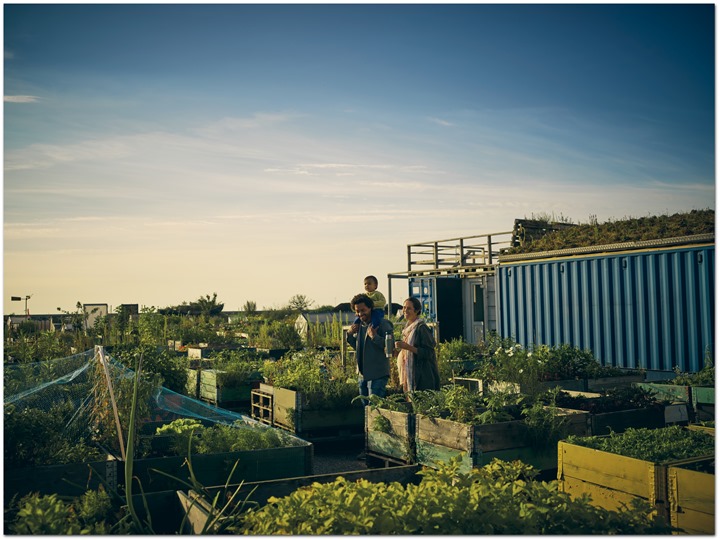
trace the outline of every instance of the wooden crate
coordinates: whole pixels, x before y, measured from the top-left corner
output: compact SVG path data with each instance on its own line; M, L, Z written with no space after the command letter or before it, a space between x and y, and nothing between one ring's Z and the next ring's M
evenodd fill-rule
M186 385L185 390L187 395L195 399L198 399L200 395L200 374L201 370L193 368L186 369L187 375Z
M468 472L471 468L485 466L495 458L510 461L518 459L541 470L553 469L557 467L557 451L555 446L543 448L533 448L526 443L528 427L524 420L518 420L488 424L465 424L450 420L416 415L416 447L417 463L435 468L438 462L461 456L461 472ZM569 434L585 436L589 434L589 412L566 409L559 409L559 414L569 417Z
M696 417L700 421L714 420L715 387L695 386L691 387L692 404Z
M453 377L453 383L462 386L475 393L509 391L528 393L531 388L515 383L464 377ZM563 390L581 391L585 389L585 381L581 379L569 379L571 380L549 381L538 382L533 389L540 392L560 386Z
M668 491L670 522L671 526L681 528L684 534L699 535L715 535L715 489L714 458L702 458L690 460L668 467ZM692 465L712 464L712 472L703 472L703 470L693 470Z
M387 457L407 463L412 463L416 462L415 439L415 415L411 413L389 410L367 406L365 410L365 441L366 453L382 458ZM380 422L386 423L390 428L386 431L376 430L375 426ZM377 420L384 417L385 422Z
M247 381L243 383L235 385L225 385L220 382L223 371L215 369L203 369L200 371L199 392L200 399L204 400L216 405L246 403L250 403L252 389L259 384L257 381Z
M273 395L259 388L251 391L251 417L261 422L269 425L273 425Z
M612 510L621 510L623 504L629 505L634 498L646 500L654 509L655 517L664 523L670 524L670 507L668 481L668 468L683 461L656 463L572 444L561 440L558 444L558 489L575 497L587 494L591 496L593 505ZM714 459L711 455L702 458Z
M590 432L591 435L608 435L611 431L618 433L623 432L629 428L660 428L666 426L665 417L665 406L656 406L647 408L592 414L590 418L591 427Z
M585 379L585 386L584 390L592 392L596 392L613 388L630 386L636 383L642 383L645 379L645 375L641 373L637 374L630 374L607 377L603 377L594 379Z
M204 486L222 485L229 480L232 484L244 481L256 481L309 475L312 471L313 448L311 443L295 438L298 445L284 447L212 454L195 454L191 456L193 471L198 481ZM134 459L133 475L139 478L145 491L155 492L171 489L181 489L185 487L183 482L189 482L189 472L184 456L170 456ZM118 480L121 484L124 478L123 463L118 466ZM178 478L174 479L156 471L161 471ZM269 426L265 429L275 429Z
M273 405L273 425L289 431L306 440L344 439L342 438L364 437L364 408L359 402L353 403L348 402L347 407L330 410L314 408L311 402L312 398L300 392L279 387L272 387Z
M63 464L21 468L4 468L4 500L8 503L14 494L20 496L33 492L37 492L44 495L55 493L59 495L78 497L85 493L89 489L97 489L104 481L113 488L117 486L118 474L121 468L113 456L108 456L108 460L79 463Z
M650 392L652 392L658 401L666 401L691 404L691 387L686 385L681 385L667 384L660 382L639 382L634 384L636 386Z

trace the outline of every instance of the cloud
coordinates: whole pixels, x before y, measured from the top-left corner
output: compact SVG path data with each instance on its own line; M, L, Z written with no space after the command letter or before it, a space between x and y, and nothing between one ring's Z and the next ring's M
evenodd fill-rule
M4 102L13 103L31 103L36 102L40 99L38 96L26 95L15 95L13 96L4 96Z
M428 119L432 122L445 127L452 127L456 125L450 122L439 118L432 117Z

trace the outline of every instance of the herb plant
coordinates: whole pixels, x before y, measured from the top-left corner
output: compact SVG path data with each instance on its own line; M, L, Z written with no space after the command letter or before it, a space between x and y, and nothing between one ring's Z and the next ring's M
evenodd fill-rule
M387 535L395 534L466 535L613 534L649 534L670 533L669 527L654 523L649 516L651 509L647 503L639 501L619 511L612 511L593 506L587 497L572 499L568 494L558 491L556 482L541 482L534 479L537 473L534 469L518 461L511 463L495 460L491 464L464 474L459 472L460 459L456 458L435 470L423 469L420 484L374 483L365 480L349 481L340 476L332 483L316 483L298 490L283 498L271 497L266 506L248 511L237 524L228 528L230 533L254 535Z
M583 446L647 461L659 463L714 454L714 436L704 432L689 430L680 426L671 426L658 429L636 428L629 428L623 433L612 433L608 436L600 437L588 437L568 436L567 443Z

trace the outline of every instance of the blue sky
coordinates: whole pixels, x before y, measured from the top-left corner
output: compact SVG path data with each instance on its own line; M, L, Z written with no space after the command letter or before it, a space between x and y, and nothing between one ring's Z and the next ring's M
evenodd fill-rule
M549 213L579 222L680 212L715 206L715 4L497 5L470 4L252 5L104 5L4 4L4 313L23 311L9 296L33 294L28 306L35 314L73 308L76 302L168 306L216 292L228 309L239 309L249 299L261 307L281 307L293 294L304 294L319 305L342 303L361 290L364 275L376 274L385 288L387 273L405 270L406 244L511 230L515 219ZM403 300L394 283L393 301Z

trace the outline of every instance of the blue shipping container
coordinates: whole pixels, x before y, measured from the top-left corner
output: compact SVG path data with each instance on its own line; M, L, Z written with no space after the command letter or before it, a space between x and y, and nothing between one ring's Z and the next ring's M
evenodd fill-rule
M600 255L546 259L499 264L497 276L499 334L504 337L511 337L524 346L535 344L557 345L565 343L592 350L602 365L626 368L669 371L676 367L685 372L696 372L703 368L706 351L714 355L714 244L679 248L621 252Z

